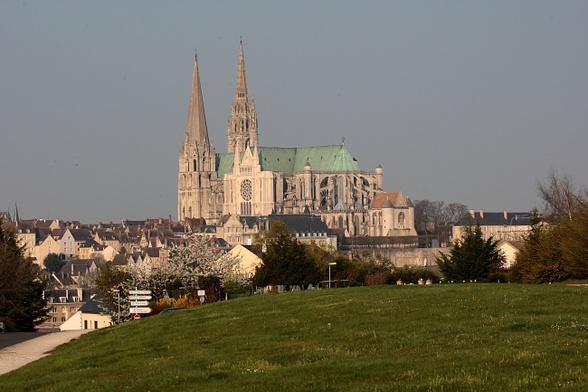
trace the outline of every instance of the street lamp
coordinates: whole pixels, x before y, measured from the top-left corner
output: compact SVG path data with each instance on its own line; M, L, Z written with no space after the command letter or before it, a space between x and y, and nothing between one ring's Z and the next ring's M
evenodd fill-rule
M336 262L332 262L328 263L329 280L328 281L328 288L331 288L331 266L333 266L337 264Z

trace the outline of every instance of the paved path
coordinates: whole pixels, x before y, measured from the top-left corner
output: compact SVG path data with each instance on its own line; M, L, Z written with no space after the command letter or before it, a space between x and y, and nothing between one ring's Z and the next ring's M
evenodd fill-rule
M4 348L0 350L0 375L4 374L21 367L29 363L49 355L51 351L58 346L69 342L77 338L83 334L92 330L77 330L75 331L66 331L42 334L38 337Z

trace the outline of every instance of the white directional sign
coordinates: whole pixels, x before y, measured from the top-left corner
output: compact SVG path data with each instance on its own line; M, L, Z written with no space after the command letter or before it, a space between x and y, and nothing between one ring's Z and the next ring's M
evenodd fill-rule
M150 295L130 295L129 298L131 300L148 300L152 298L152 296Z
M132 307L129 309L130 313L142 314L146 314L151 312L152 310L151 308L147 307Z
M135 301L131 300L131 306L134 307L138 307L147 306L149 305L149 301L143 300Z
M151 290L129 290L129 294L132 295L151 295Z

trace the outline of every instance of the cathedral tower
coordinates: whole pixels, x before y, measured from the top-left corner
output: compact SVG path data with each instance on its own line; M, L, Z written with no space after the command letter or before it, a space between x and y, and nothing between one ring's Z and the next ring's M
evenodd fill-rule
M255 108L255 104L253 100L249 101L248 98L245 70L243 47L242 40L240 46L237 80L235 99L232 105L231 112L228 123L227 149L229 153L233 153L237 150L242 152L249 148L254 148L258 146L257 119Z
M212 190L212 183L216 180L215 161L215 150L209 140L197 59L195 55L192 83L185 138L184 142L179 152L178 195L178 220L182 221L186 218L197 218L209 216L211 207L210 202Z

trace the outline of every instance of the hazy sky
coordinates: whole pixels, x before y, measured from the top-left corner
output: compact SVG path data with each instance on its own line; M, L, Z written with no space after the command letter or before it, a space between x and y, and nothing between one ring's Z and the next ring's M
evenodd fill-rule
M384 168L384 190L401 191L414 200L424 199L457 202L488 211L527 211L540 204L535 186L553 170L570 175L576 185L588 185L588 1L169 1L3 1L0 7L0 211L13 210L16 202L21 218L55 218L92 222L177 216L178 151L184 139L194 55L197 50L210 139L218 152L226 152L227 120L234 97L240 36L244 44L248 89L256 104L260 145L291 147L344 143L364 171L373 171L379 162Z

